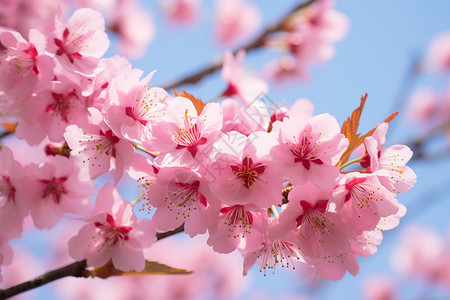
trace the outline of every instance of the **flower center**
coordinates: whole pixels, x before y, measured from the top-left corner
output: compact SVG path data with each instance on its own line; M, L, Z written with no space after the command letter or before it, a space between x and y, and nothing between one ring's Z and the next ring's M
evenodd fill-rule
M288 267L292 266L295 270L294 259L300 260L301 255L294 244L287 241L283 241L277 240L268 247L266 246L262 252L258 255L258 259L262 259L260 264L261 268L260 271L264 270L264 276L266 276L266 269L272 269L275 274L275 268L280 262L282 267Z
M198 150L198 146L203 145L208 141L205 137L202 137L202 123L196 123L191 125L189 121L190 117L187 116L188 110L186 110L184 120L185 118L184 124L184 128L179 127L179 133L172 133L172 140L178 144L176 148L177 150L185 148L191 153L194 158Z
M251 234L251 228L253 224L253 216L251 212L245 210L244 206L240 205L236 205L231 207L223 207L220 211L221 214L226 214L224 224L229 226L229 232L228 237L232 236L235 238L241 237L244 238L245 234Z
M102 239L103 245L107 247L112 246L116 244L120 241L125 241L129 239L128 233L133 229L128 226L116 226L114 219L110 214L107 214L105 221L101 222L95 222L94 225L99 229L98 233Z
M20 51L12 47L8 48L0 54L0 63L5 63L10 66L7 70L8 73L3 75L11 74L12 75L16 74L21 76L22 78L26 76L31 72L36 75L40 72L35 64L38 54L36 49L34 45L30 43L30 45L28 49Z
M247 155L242 161L242 163L238 165L229 165L234 175L235 174L237 179L241 182L243 186L249 190L256 185L256 182L260 174L264 173L265 169L266 169L266 165L260 164L253 164L252 159Z
M11 185L9 177L5 176L1 176L0 179L0 210L2 209L7 202L14 202L15 192L15 188Z
M56 55L59 56L66 54L68 58L70 62L70 63L74 63L74 58L81 58L82 56L78 51L81 45L87 37L79 34L77 38L69 38L70 33L68 29L66 28L63 33L63 35L62 39L54 38L54 42L58 48Z
M191 212L197 210L199 203L206 207L207 203L206 197L199 191L200 184L200 180L195 180L190 183L176 181L176 182L170 184L168 189L167 196L165 200L170 211L175 211L177 215L175 218L177 219L181 218L185 219L189 217Z
M295 146L290 150L294 156L294 162L296 163L301 162L306 170L310 170L311 163L314 163L320 165L324 164L318 156L319 151L317 150L318 142L313 142L313 136L311 136L311 126L312 125L308 124L303 131L299 140Z
M67 191L65 187L64 188L64 183L67 179L67 177L62 177L58 178L54 178L50 180L40 180L40 182L46 185L46 186L41 197L45 199L49 198L52 199L55 204L59 204L61 200L62 195L67 193Z
M70 109L72 106L72 102L73 98L78 99L74 91L71 92L66 94L63 94L51 93L53 99L53 103L49 104L46 109L47 114L48 113L59 113L62 119L64 122L69 123L69 115Z

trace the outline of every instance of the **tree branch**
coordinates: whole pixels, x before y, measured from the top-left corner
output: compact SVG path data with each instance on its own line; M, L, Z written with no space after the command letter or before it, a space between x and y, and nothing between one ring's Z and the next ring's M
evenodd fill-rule
M307 7L318 0L308 0L308 1L300 3L286 14L280 21L268 27L258 36L253 40L246 45L240 48L233 51L233 54L235 54L242 49L248 52L255 50L264 46L266 40L269 35L275 32L282 30L284 26L286 21L297 12ZM212 74L221 68L223 64L223 57L221 57L212 61L210 65L206 66L190 75L162 86L164 89L169 90L185 84L193 84L198 82L206 76Z
M66 266L45 273L33 279L0 291L0 299L6 299L21 293L41 286L53 281L66 277L70 276L75 277L84 277L83 272L87 267L85 259L81 261L77 261Z

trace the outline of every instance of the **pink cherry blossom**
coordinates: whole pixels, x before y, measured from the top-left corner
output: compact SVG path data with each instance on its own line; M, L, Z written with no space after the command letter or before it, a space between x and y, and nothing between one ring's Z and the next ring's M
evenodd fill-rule
M163 10L165 14L169 21L175 24L190 24L194 23L198 19L201 7L201 0L164 0L161 4Z
M61 156L49 156L47 161L39 165L32 164L27 167L27 171L30 175L26 182L27 185L26 192L33 222L38 229L50 229L54 227L63 216L68 213L87 216L90 213L92 205L91 195L95 190L95 186L78 168L71 159Z
M334 1L325 0L316 2L307 9L304 14L300 14L293 30L288 34L287 39L288 46L291 52L301 61L305 61L315 63L321 63L330 59L334 54L334 47L333 43L341 39L346 35L349 26L349 22L346 16L334 10L333 11Z
M274 270L271 272L275 273L275 268L279 265L287 268L291 267L294 269L298 261L304 262L304 261L297 245L292 241L296 240L294 231L285 231L278 223L276 219L273 219L268 225L267 231L265 235L265 239L261 242L261 247L255 251L250 251L245 254L243 276L247 275L249 269L257 262L260 267L260 272L264 272L265 277L268 270Z
M267 67L269 76L279 81L281 80L298 77L301 80L308 80L307 67L312 64L321 64L331 59L335 52L334 43L342 39L348 31L349 23L348 18L341 13L333 10L334 1L330 0L323 0L313 3L301 13L294 15L290 20L285 33L269 37L265 44L278 48L281 46L287 49L291 54L290 56L284 56L280 59Z
M53 58L48 55L45 51L45 47L46 43L45 38L39 31L32 29L29 34L29 42L24 39L19 33L11 29L4 28L0 28L0 42L4 49L0 53L0 90L4 91L10 96L14 98L22 96L25 97L48 84L53 76L53 69L54 65Z
M376 275L378 276L372 276L364 280L362 287L363 287L363 294L365 295L365 299L370 300L394 300L399 299L398 292L392 279L386 276Z
M339 160L340 156L348 145L348 141L340 132L339 126L335 118L328 114L322 114L313 117L307 121L301 119L289 118L285 118L283 122L275 122L273 132L278 135L278 145L272 148L271 154L282 175L288 178L294 184L301 184L311 180L315 185L325 188L333 185L339 175L339 171L334 165Z
M348 227L356 231L356 233L373 230L379 222L380 218L395 215L399 209L399 205L393 193L389 191L380 183L375 175L370 175L354 172L345 175L339 182L330 199L330 210L335 212L340 211L348 224Z
M210 191L209 183L197 173L186 169L174 167L167 167L160 170L156 175L157 181L148 187L148 203L157 208L152 219L157 230L163 232L172 230L178 227L184 222L185 226L185 232L192 237L206 232L209 215L207 211L212 205L216 205L217 200Z
M125 169L133 160L134 154L134 147L129 143L113 134L112 130L104 123L101 113L96 108L90 108L92 124L84 126L84 129L74 125L67 126L64 136L68 144L72 151L71 154L84 164L89 170L89 174L93 179L113 168L112 160L115 164L114 173L116 182L121 178Z
M68 8L69 1L65 0L43 0L39 1L29 0L18 0L14 1L1 1L0 6L0 26L4 26L16 29L24 37L29 33L30 29L36 29L46 35L47 35L54 29L53 18L59 8L66 12Z
M21 189L27 188L23 184L23 177L25 177L25 172L22 166L16 161L14 159L12 151L4 146L0 152L0 226L4 234L10 231L16 231L20 232L22 228L22 223L25 216L27 216L29 211L26 196Z
M108 100L112 104L106 109L106 120L116 135L137 142L144 143L150 139L150 127L156 122L164 119L167 101L170 97L164 89L155 87L149 87L141 82L131 74L127 74L124 76L117 76L111 83L108 88Z
M266 131L269 126L270 117L269 107L264 101L256 100L244 107L236 100L232 98L227 98L221 102L221 105L223 113L223 121L222 132L225 133L232 131L237 131L247 136L255 131Z
M415 225L409 227L403 234L399 244L394 251L392 258L392 262L395 268L405 275L417 278L422 278L433 284L441 285L448 289L450 281L450 257L449 252L450 244L448 238L446 239L441 235L431 229Z
M259 208L252 204L242 205L238 204L229 206L224 204L221 207L216 218L211 218L208 230L210 235L207 242L216 252L223 253L230 253L238 248L244 250L245 252L255 250L260 247L268 220L266 209Z
M0 267L3 266L11 264L13 257L13 252L7 240L1 235L0 236ZM1 268L0 270L0 282L1 282L3 278L2 277Z
M235 44L252 35L258 30L261 24L261 14L258 7L242 0L217 0L216 5L215 28L214 26L215 36L220 43L225 44Z
M89 8L82 8L75 11L67 22L64 19L60 10L55 18L55 30L52 34L51 42L49 45L49 51L53 53L58 60L66 69L78 72L82 74L91 74L93 70L96 66L100 57L105 53L109 46L109 41L105 31L105 22L103 17L100 13Z
M305 183L305 184L297 186L289 193L289 202L280 213L279 220L280 225L287 230L297 230L297 244L306 262L314 266L323 278L329 278L335 280L341 279L347 270L354 275L358 274L359 267L356 261L356 256L351 250L351 246L350 239L357 237L353 230L346 225L342 219L340 214L331 212L327 208L332 189L320 189L311 183Z
M408 104L407 111L409 118L414 122L432 122L436 118L440 111L439 104L437 100L437 96L435 92L431 89L427 88L424 88L414 91L410 99Z
M99 63L94 71L93 77L83 77L81 84L83 96L88 97L88 102L90 107L94 107L101 111L106 105L106 91L111 82L115 77L133 73L138 79L142 74L144 72L133 68L130 62L126 59L117 55L113 56L114 57L100 59Z
M447 71L450 67L450 32L442 32L444 33L437 34L430 43L428 47L426 56L424 60L426 68L427 69L434 72L439 71Z
M246 72L242 67L245 57L245 51L241 50L235 56L230 52L226 52L224 56L223 66L221 74L223 79L228 83L227 89L223 92L223 96L231 97L232 96L237 96L246 107L260 96L268 92L268 86L266 82L250 72Z
M152 134L153 138L151 142L148 146L150 150L154 150L168 153L177 160L191 163L194 161L202 161L212 149L211 145L215 142L220 133L219 131L222 126L222 112L218 103L208 103L203 109L199 116L197 110L189 99L182 97L175 97L167 107L166 112L166 117L167 121L160 122L152 127Z
M294 80L298 80L307 81L310 79L309 76L306 62L298 60L293 55L287 54L288 55L283 55L279 58L275 60L269 62L265 67L263 72L268 78L272 80L276 83L280 84Z
M400 219L405 216L406 212L406 208L403 204L399 203L397 204L398 208L398 209L397 213L389 216L380 218L380 220L376 228L376 230L381 231L390 230L398 226L400 222Z
M277 121L283 121L284 117L294 117L299 119L308 120L313 116L314 104L307 99L302 98L295 101L294 103L290 108L282 107L278 109L273 113L272 113L270 121L273 123Z
M405 192L413 186L416 180L416 175L412 169L405 164L411 159L413 153L408 146L402 145L395 145L383 150L383 148L385 141L385 136L388 128L388 124L384 122L378 126L372 136L365 139L366 155L362 157L360 163L363 168L367 168L368 172L375 173L382 184L389 190L396 193Z
M383 238L382 231L377 228L376 230L368 231L363 232L355 238L351 239L352 247L352 251L358 255L366 257L373 255L378 251L377 246L380 245Z
M140 189L139 199L147 201L142 205L142 210L147 210L149 213L152 208L148 201L149 192L148 191L149 187L157 182L157 177L155 176L159 173L159 168L151 161L143 155L136 153L133 160L130 164L127 170L128 175L139 183L137 188Z
M119 0L115 6L111 16L111 24L110 28L119 35L119 51L129 58L138 58L144 55L146 49L154 37L156 31L152 16L149 12L139 5L139 2L135 0Z
M31 98L24 102L20 110L18 126L16 130L16 136L21 139L25 139L30 145L37 145L47 136L51 142L60 142L64 139L63 135L67 126L71 124L83 124L87 123L88 113L86 102L79 89L77 83L69 81L63 77L57 81L53 81L50 87L36 94Z
M133 212L131 204L123 200L120 196L118 192L112 184L106 184L100 191L97 197L95 208L91 218L86 219L87 224L82 227L77 236L73 237L69 242L69 254L75 259L87 259L87 265L95 267L99 267L111 260L116 268L125 271L131 270L142 271L145 266L145 261L143 253L143 248L148 248L156 241L156 237L154 227L152 221L147 219L138 219Z
M260 131L252 133L248 137L237 132L230 132L219 140L214 146L216 150L213 156L211 165L207 167L214 182L213 189L220 200L227 205L243 205L250 204L262 208L266 208L280 203L281 199L280 194L282 187L282 180L278 173L273 165L272 160L269 154L271 147L277 142L268 133Z

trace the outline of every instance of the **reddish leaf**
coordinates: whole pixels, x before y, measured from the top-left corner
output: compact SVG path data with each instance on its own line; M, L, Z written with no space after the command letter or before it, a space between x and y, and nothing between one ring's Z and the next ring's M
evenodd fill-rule
M339 167L343 166L348 160L352 152L356 150L364 141L365 138L372 135L375 131L376 127L371 130L365 134L361 136L361 134L357 132L361 115L367 98L367 93L361 97L361 101L360 106L353 111L351 116L344 122L342 126L341 133L347 137L349 141L349 145L345 152L344 152L336 166ZM389 123L397 116L398 112L394 112L388 117L383 122Z
M177 97L177 96L184 97L190 100L193 104L196 109L198 115L200 115L205 105L202 100L201 100L197 98L191 94L188 93L184 90L182 90L182 93L177 92L179 91L173 90L173 94Z
M361 115L368 95L367 96L367 92L365 95L361 97L361 99L360 106L353 111L351 116L344 122L341 129L341 133L344 134L351 144L352 144L352 142L358 138L358 136L357 132Z
M10 123L4 122L0 124L5 128L6 131L10 133L14 133L17 126L17 123Z

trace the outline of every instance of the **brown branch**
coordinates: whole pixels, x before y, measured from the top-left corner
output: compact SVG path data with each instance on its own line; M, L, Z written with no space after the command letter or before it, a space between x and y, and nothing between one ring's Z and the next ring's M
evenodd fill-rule
M166 232L162 233L158 233L156 234L157 238L157 240L160 240L170 236L174 235L178 233L180 233L184 231L184 223L177 228L171 231Z
M66 277L87 277L85 270L86 270L87 266L86 260L80 260L82 261L77 261L65 266L45 273L33 279L11 287L6 289L0 290L0 300L6 299L29 290L39 287L56 280ZM157 241L184 231L184 224L171 231L162 233L156 233Z
M6 299L21 293L41 286L53 281L66 277L70 276L75 277L83 277L83 272L87 267L85 259L81 261L77 261L66 266L45 273L33 279L0 291L0 299Z
M308 1L300 3L286 14L280 21L268 27L258 36L246 45L237 49L232 52L235 54L242 49L248 52L258 49L264 46L266 40L269 35L275 32L281 31L284 27L286 21L292 16L299 11L307 7L318 0L308 0ZM223 56L220 59L213 60L211 64L181 79L174 81L163 86L164 89L168 90L187 84L193 84L198 82L206 76L212 74L221 68L223 64Z
M12 134L14 132L6 131L4 133L3 131L0 135L0 139L1 139L8 136Z

